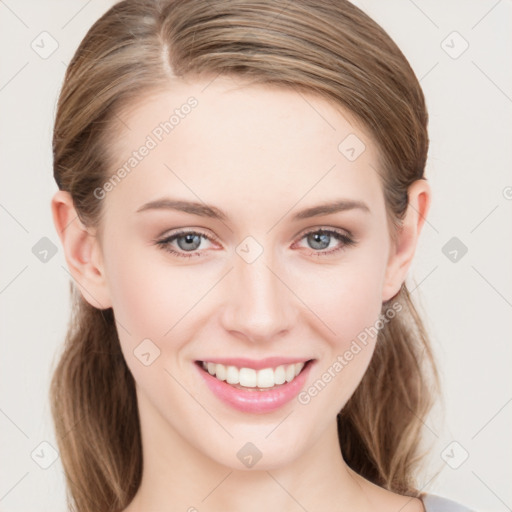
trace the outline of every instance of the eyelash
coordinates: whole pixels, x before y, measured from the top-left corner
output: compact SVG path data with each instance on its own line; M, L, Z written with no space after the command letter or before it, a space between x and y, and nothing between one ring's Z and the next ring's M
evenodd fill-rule
M321 228L311 230L304 233L299 240L306 238L309 234L327 234L344 243L340 247L326 251L324 250L318 251L314 251L309 255L318 257L323 256L330 256L351 246L355 246L357 242L350 236L340 231L332 229L325 229ZM198 231L192 231L182 230L155 242L158 247L178 257L187 258L202 256L200 252L194 251L187 254L172 249L170 244L175 240L186 235L198 235L203 237L210 241L217 241L217 239Z

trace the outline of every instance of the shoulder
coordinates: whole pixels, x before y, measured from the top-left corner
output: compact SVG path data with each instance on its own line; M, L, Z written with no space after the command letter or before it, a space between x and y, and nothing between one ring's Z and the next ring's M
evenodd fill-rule
M459 503L443 497L433 494L426 493L422 493L420 497L424 505L426 512L475 512Z

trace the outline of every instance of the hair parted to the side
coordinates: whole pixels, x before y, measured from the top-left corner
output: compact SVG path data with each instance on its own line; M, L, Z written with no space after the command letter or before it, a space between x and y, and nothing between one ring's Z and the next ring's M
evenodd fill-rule
M81 43L68 67L58 104L53 141L54 177L60 189L70 192L81 221L88 226L100 226L103 203L93 194L114 172L108 147L118 122L116 114L153 91L169 89L176 78L236 76L251 83L270 84L313 93L349 111L376 141L381 159L379 168L392 235L399 226L408 205L407 187L416 180L423 179L428 146L427 114L422 90L405 57L383 29L347 0L295 0L289 3L276 0L125 0L115 5L94 24ZM64 348L53 377L51 389L52 410L60 452L66 475L71 507L78 512L115 512L127 507L141 482L142 452L134 381L121 353L113 312L91 307L74 287L73 294L73 314ZM438 377L428 337L405 284L392 300L403 308L379 330L374 356L358 388L337 418L341 451L348 465L368 480L396 492L416 497L415 469L421 457L419 450L422 422L431 407L438 388ZM383 313L390 305L390 301L383 304Z

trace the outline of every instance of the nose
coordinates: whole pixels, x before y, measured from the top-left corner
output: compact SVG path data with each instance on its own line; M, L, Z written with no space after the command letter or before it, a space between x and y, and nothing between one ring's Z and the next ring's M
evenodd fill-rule
M234 254L234 268L227 278L225 285L227 290L227 298L222 316L222 323L224 328L233 335L251 342L264 342L273 341L285 335L296 323L298 315L297 299L289 287L286 272L266 255L271 251L265 251L254 261L250 264L238 255Z

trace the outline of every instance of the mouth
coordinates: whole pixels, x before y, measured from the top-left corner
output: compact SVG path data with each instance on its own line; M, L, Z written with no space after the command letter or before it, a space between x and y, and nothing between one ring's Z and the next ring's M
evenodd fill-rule
M247 391L258 391L263 392L278 389L294 381L313 361L313 359L296 362L288 364L281 364L258 369L246 366L236 366L232 364L225 364L208 361L195 361L201 370L218 380L227 384L236 389Z
M307 379L315 360L305 360L278 358L271 358L260 361L241 359L206 361L195 361L198 373L213 396L221 402L243 413L263 414L273 412L292 402L306 384Z

